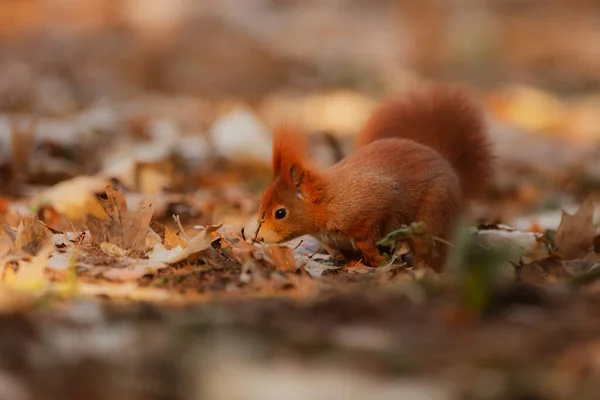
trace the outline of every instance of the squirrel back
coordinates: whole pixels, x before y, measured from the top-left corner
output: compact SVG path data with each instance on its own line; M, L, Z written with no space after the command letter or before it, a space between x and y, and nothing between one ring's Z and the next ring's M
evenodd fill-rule
M448 161L458 175L463 195L467 200L478 197L492 173L492 163L493 157L490 144L484 132L484 123L481 111L470 99L467 92L456 86L446 85L429 85L407 95L389 99L376 109L358 135L355 144L359 148L379 139L390 138L409 139L432 148Z

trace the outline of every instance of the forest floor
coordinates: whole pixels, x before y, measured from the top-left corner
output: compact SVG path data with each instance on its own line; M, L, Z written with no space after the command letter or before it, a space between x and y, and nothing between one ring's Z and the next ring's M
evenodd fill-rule
M334 399L502 399L529 400L596 399L600 390L600 215L595 201L600 190L598 88L564 96L526 85L497 83L474 91L481 101L497 157L496 173L483 198L471 207L469 225L459 230L448 269L443 273L410 268L401 261L408 248L398 244L389 263L380 268L338 265L307 236L286 244L269 246L251 241L262 191L270 180L271 127L282 118L302 119L312 130L308 147L319 162L330 165L349 153L354 133L386 90L354 70L343 71L334 63L328 76L286 56L274 55L229 26L211 20L169 51L149 50L118 29L103 36L73 40L63 37L4 47L0 58L0 222L0 399L204 399L209 400ZM234 45L235 63L221 48ZM202 34L208 39L205 47L195 45ZM406 72L397 82L418 78ZM194 73L187 65L208 68ZM418 234L412 226L405 233Z

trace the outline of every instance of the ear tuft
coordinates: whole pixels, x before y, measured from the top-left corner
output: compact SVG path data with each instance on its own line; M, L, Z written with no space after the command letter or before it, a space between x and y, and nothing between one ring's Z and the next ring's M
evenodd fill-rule
M275 176L287 173L293 163L301 162L305 156L305 138L298 125L290 124L281 124L274 129L272 168Z
M298 124L285 124L279 126L275 129L273 147L273 171L275 177L280 177L288 187L294 188L298 197L305 202L314 203L320 201L321 198L322 186L317 174L311 167L309 160L306 159L305 148L305 138Z

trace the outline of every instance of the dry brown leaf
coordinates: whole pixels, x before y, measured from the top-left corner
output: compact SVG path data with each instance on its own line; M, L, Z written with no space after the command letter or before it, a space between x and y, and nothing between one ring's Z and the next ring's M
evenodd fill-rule
M127 213L127 203L124 195L121 190L116 190L110 185L105 188L106 195L107 195L106 199L102 198L99 198L100 203L104 209L106 213L109 218L118 219L122 216L120 215Z
M156 245L148 257L151 261L173 264L184 260L190 256L204 251L208 249L215 238L214 236L216 231L222 226L220 224L207 227L197 235L186 242L187 244L185 248L179 245L171 250L167 249L162 245Z
M37 254L44 245L50 239L50 234L37 218L33 218L33 220L21 220L16 232L15 241L15 245L18 250L22 250L33 255Z
M183 247L181 248L186 248L188 245L186 241L181 238L173 231L166 227L165 232L164 243L167 248L173 248L179 246Z
M131 213L127 209L127 205L124 195L120 190L116 190L111 187L107 187L106 192L108 198L100 200L103 207L108 217L106 220L90 215L86 215L86 224L94 242L100 246L104 241L113 244L129 252L141 252L145 250L146 244L146 238L153 212L153 205L151 199L144 199L136 212Z
M111 243L106 242L102 242L100 246L101 250L107 255L114 257L122 257L126 256L126 251L123 249Z
M164 225L153 221L150 225L153 231L157 233L160 237L163 244L165 248L169 250L179 246L183 248L187 248L187 242L180 237L175 232Z
M535 261L525 265L519 270L519 277L522 282L532 284L545 284L563 281L569 277L569 276L564 267L559 260L553 257L547 257L547 258Z
M97 197L96 193L103 190L107 184L107 179L96 176L79 176L77 177L63 181L41 192L32 202L38 209L46 205L51 206L54 210L72 220L77 220L88 214L90 214L102 219L107 219L106 214Z
M297 268L296 264L293 250L289 247L285 246L273 245L268 246L268 252L273 261L274 265L282 272L295 272Z
M561 221L555 235L555 243L558 248L559 254L565 259L573 259L584 256L589 253L593 246L596 235L596 231L593 220L594 216L594 202L592 196L588 196L574 215L567 214L563 209Z
M241 264L243 264L250 260L261 258L260 255L262 255L262 249L237 237L227 237L225 243L221 249L226 256L236 261Z

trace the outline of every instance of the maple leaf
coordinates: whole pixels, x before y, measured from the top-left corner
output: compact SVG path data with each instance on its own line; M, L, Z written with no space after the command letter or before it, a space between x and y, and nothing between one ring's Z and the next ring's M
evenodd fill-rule
M594 245L594 240L596 236L596 230L594 226L594 202L592 196L588 196L575 214L571 215L562 210L562 214L561 221L555 235L555 243L558 248L559 254L565 259L573 259L585 256L591 251Z
M187 242L183 239L175 232L164 225L157 222L153 221L150 226L153 231L160 237L162 243L167 250L170 250L178 246L185 248L187 247Z
M105 242L118 246L120 248L129 252L141 252L145 250L146 246L146 238L153 213L153 205L151 199L145 199L140 205L137 211L132 213L127 208L127 204L124 195L121 191L108 186L106 189L106 198L99 200L108 218L104 219L91 215L86 215L85 221L87 228L90 232L93 241L99 246Z
M49 233L40 222L38 218L34 218L33 220L21 220L17 229L15 236L15 247L20 250L22 250L32 255L36 255L42 248L47 241L49 241Z

